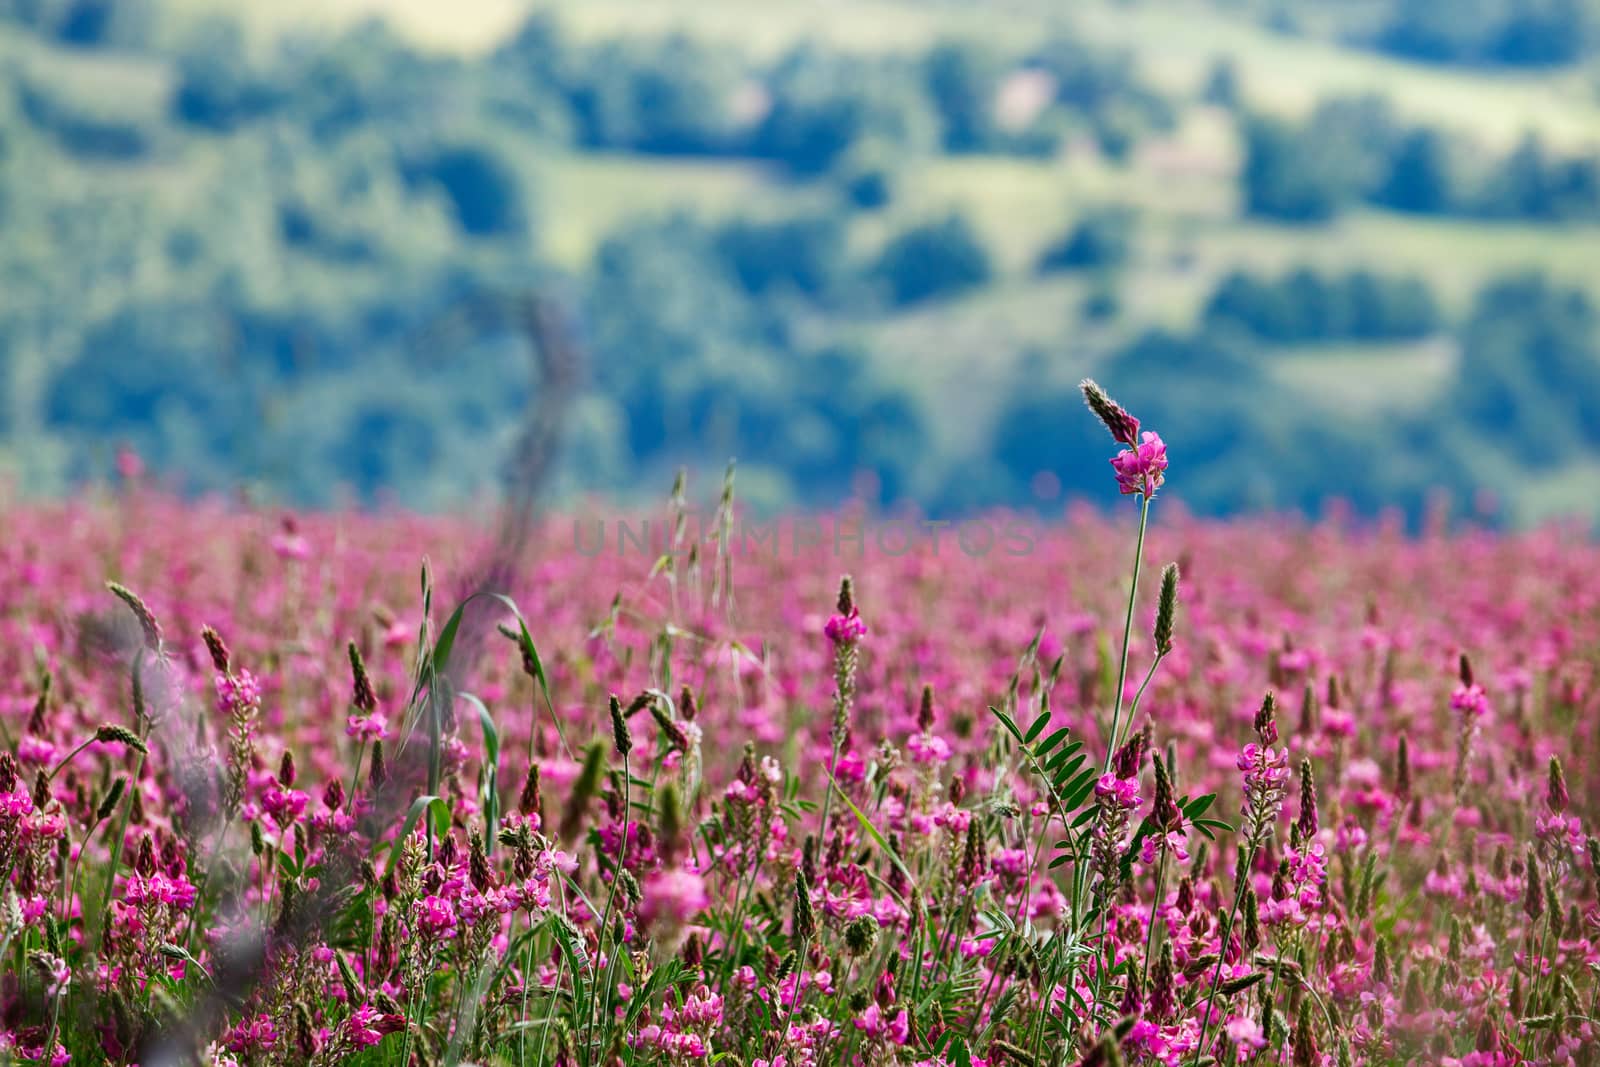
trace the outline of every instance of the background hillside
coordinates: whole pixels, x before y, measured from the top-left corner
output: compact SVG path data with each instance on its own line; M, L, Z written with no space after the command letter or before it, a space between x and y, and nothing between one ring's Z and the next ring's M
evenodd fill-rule
M584 387L568 409L559 490L658 495L679 465L710 471L738 456L742 498L768 507L836 503L849 494L941 513L994 505L1047 506L1103 478L1108 445L1074 409L1076 380L1090 374L1184 446L1174 457L1173 492L1198 512L1321 505L1336 496L1369 513L1394 503L1417 515L1432 492L1509 522L1600 511L1600 8L1588 0L992 1L576 0L561 2L378 0L0 0L0 467L26 493L52 493L110 475L119 445L189 490L248 488L266 498L322 505L351 498L439 509L491 489L538 391L517 309L530 293L559 302L585 359Z

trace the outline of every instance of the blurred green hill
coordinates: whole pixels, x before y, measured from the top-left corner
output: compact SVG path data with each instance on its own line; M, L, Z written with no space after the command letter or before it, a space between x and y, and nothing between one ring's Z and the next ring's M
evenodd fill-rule
M1063 493L1103 490L1109 444L1075 413L1077 379L1091 372L1174 443L1173 493L1197 511L1319 507L1331 497L1418 513L1433 492L1477 508L1488 488L1508 522L1572 512L1593 518L1600 468L1600 11L1592 0L1473 0L1442 20L1426 0L836 1L564 0L560 2L0 0L0 466L27 492L55 492L107 475L120 444L189 490L233 488L305 503L395 499L413 507L456 507L494 488L538 382L508 300L537 291L566 306L588 370L566 425L557 491L657 495L678 465L709 471L738 456L742 497L762 506L835 504L851 493L940 513L994 505L1054 506Z

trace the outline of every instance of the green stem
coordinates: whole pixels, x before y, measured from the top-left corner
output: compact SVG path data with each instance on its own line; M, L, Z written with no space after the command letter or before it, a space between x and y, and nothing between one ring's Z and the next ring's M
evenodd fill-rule
M1165 656L1159 652L1152 662L1129 708L1129 723L1134 720L1144 694Z
M566 962L566 953L562 952L558 961L556 978L551 990L551 995L546 1017L541 1032L537 1063L541 1067L545 1062L545 1054L550 1025L555 1016L560 996L560 990ZM558 880L557 887L560 893L561 914L564 918L566 914L566 890L564 882ZM576 989L577 976L575 971L574 980L574 988ZM574 1009L576 1009L576 996L574 995ZM531 979L531 972L524 984Z
M1143 546L1150 504L1150 496L1141 495L1141 509L1132 579L1127 602L1119 668L1115 694L1114 710L1102 773L1109 773L1113 756L1119 744L1118 737L1123 700L1123 691L1126 679L1131 630L1142 563Z
M1233 902L1221 933L1218 956L1202 1017L1202 1031L1190 1067L1196 1067L1199 1063L1205 1047L1211 1011L1220 981L1220 975L1237 914L1242 902L1245 887L1253 869L1258 846L1252 848L1239 870Z
M365 753L366 741L362 740L358 743L357 756L352 777L352 784L346 802L346 811L353 814L354 810L354 803L360 787L360 772Z
M617 857L597 944L597 952L603 949L604 939L608 931L621 873L624 869L631 804L631 774L628 757L624 752L623 759L623 819ZM601 1029L602 1047L603 1052L606 1033L609 1029L610 1021L606 1017L609 1013L612 987L618 964L621 943L618 939L613 946L612 958L608 960L604 977L605 995L604 1006L600 1004L598 988L591 995L591 1011L596 1007L602 1008L595 1020L595 1026Z
M68 763L86 748L97 740L96 736L91 736L76 747L58 762L48 773L47 778L53 780Z
M1267 987L1262 1007L1263 1018L1262 1023L1263 1032L1270 1041L1272 1025L1272 1016L1276 990L1280 975L1281 969L1275 967L1272 971L1272 977Z
M1147 930L1147 936L1141 978L1141 993L1147 986L1157 918L1157 912L1164 895L1164 884L1168 854L1168 850L1163 843L1157 867L1155 883L1155 892L1152 902L1150 919Z
M719 988L727 983L743 946L744 932L744 917L750 895L758 878L762 858L758 850L751 850L752 861L749 884L745 884L743 871L737 872L735 887L735 909L731 926L728 949L721 969Z
M530 913L529 920L529 934L525 950L524 969L522 985L521 1007L518 1021L523 1024L519 1029L518 1046L519 1051L518 1056L519 1067L526 1067L527 1025L527 1009L529 988L534 976L534 957L533 952L535 937L535 929Z
M413 1018L414 1007L416 1002L416 992L413 988L408 996L405 1015L406 1023L406 1032L402 1047L401 1065L406 1065L410 1064L410 1049L412 1032L415 1025Z
M131 811L131 797L125 796L121 802L121 812L111 846L110 858L99 913L102 917L96 951L102 946L111 915L110 904L114 889L115 876L119 865ZM139 789L145 755L141 752L137 756L129 782L129 790Z

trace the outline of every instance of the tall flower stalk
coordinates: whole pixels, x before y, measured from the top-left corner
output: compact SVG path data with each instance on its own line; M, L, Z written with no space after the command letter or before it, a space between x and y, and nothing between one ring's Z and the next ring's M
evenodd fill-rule
M837 612L825 625L825 634L833 646L834 699L830 733L831 754L828 769L830 780L836 772L844 743L848 735L854 699L860 643L867 633L867 626L861 618L854 596L853 580L847 575L842 578L836 604ZM834 786L830 785L823 798L820 825L826 836Z
M1275 697L1268 692L1253 722L1259 740L1246 745L1237 758L1236 765L1242 773L1245 798L1242 805L1241 850L1232 905L1220 932L1218 955L1204 1007L1200 1017L1201 1032L1191 1064L1198 1065L1205 1047L1211 1013L1240 906L1248 888L1257 857L1272 837L1281 811L1290 774L1287 749L1275 748L1278 738Z
M1129 586L1111 723L1107 738L1102 774L1110 773L1113 756L1121 745L1120 732L1133 619L1142 565L1144 540L1153 496L1163 483L1167 465L1166 448L1158 435L1147 430L1141 433L1139 420L1114 401L1091 379L1085 379L1079 384L1086 405L1103 423L1115 441L1128 446L1110 460L1122 495L1139 495L1140 515L1132 574Z

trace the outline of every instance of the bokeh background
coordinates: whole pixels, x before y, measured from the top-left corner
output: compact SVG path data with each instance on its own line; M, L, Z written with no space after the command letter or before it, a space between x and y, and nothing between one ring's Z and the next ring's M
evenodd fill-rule
M1264 508L1449 509L1509 525L1600 511L1600 0L562 0L0 0L0 473L14 494L58 494L113 479L122 447L172 486L295 504L459 508L495 493L546 387L530 307L554 308L582 375L559 407L561 445L549 492L659 499L682 464L711 481L737 456L741 499L762 508L908 503L935 516L994 506L1052 508L1077 491L1107 489L1110 442L1079 407L1074 384L1090 373L1172 442L1172 493L1203 514Z

